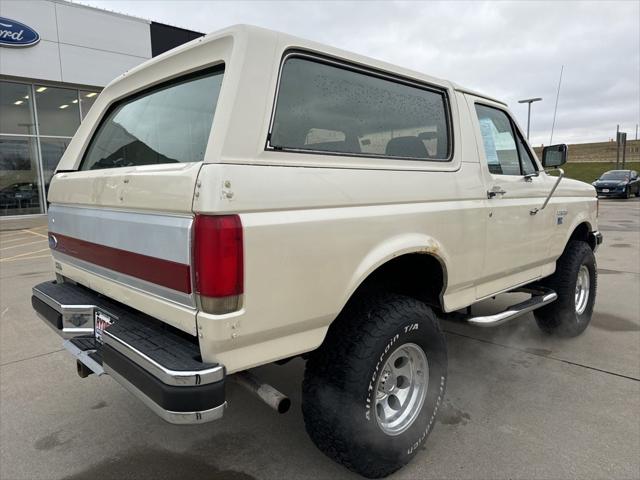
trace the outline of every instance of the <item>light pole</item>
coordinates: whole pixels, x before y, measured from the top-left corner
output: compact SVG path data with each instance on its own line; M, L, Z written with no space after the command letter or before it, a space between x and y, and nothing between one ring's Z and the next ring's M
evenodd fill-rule
M541 98L529 98L531 99L527 99L519 100L518 103L528 103L528 107L527 128L527 140L529 140L530 124L531 104L534 102L540 101L543 99Z

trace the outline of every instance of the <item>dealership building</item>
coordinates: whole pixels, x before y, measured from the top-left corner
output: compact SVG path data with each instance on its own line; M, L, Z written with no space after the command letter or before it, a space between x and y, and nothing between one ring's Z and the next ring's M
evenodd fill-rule
M53 172L69 142L102 88L115 78L135 66L174 47L198 37L201 33L60 0L0 0L0 217L44 214L47 210L46 194Z

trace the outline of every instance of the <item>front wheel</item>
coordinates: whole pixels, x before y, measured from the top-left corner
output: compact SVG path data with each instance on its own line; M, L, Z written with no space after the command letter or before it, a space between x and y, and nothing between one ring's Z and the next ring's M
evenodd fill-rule
M538 325L544 332L565 337L573 337L582 333L591 321L595 300L597 285L597 271L594 253L587 243L580 241L571 241L558 261L555 273L543 281L544 285L556 291L558 299L554 302L533 312Z
M332 325L322 345L307 362L303 387L303 413L307 432L318 448L329 457L365 477L378 478L389 475L410 461L425 441L434 424L436 413L444 395L447 372L447 357L445 340L433 311L425 304L412 298L393 294L373 294L350 303Z

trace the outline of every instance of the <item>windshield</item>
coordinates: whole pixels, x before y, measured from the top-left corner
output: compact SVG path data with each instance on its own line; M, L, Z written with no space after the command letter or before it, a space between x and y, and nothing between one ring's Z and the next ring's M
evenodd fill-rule
M91 142L81 166L81 170L87 170L144 165L184 162L198 162L203 160L221 86L223 75L223 68L219 68L174 81L118 103L114 107L102 122Z
M608 171L610 172L605 172L600 178L600 180L626 180L630 174L626 171Z

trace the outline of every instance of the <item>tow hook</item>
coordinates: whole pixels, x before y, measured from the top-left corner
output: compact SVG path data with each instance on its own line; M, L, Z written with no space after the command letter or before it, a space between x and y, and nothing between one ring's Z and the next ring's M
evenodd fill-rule
M77 371L78 375L82 378L85 378L94 373L94 372L81 362L78 359L76 362Z

